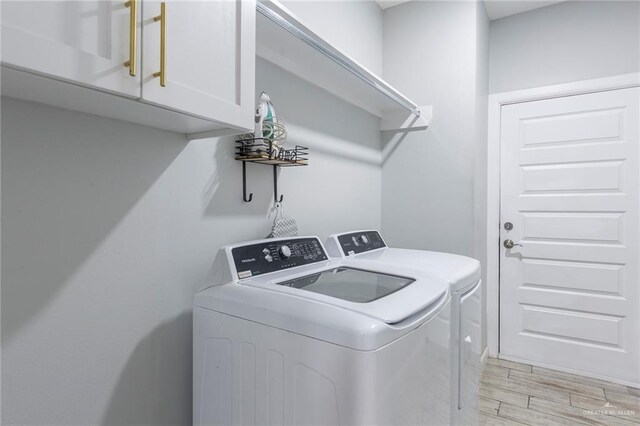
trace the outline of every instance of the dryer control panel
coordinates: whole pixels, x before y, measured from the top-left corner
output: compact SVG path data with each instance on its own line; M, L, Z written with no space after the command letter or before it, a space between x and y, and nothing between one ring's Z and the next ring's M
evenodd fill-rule
M314 237L295 237L288 239L277 239L236 247L231 250L238 278L242 279L286 269L328 260L327 254L319 240Z
M349 256L385 247L386 246L380 234L376 231L361 231L352 233L339 235L337 238L344 256Z

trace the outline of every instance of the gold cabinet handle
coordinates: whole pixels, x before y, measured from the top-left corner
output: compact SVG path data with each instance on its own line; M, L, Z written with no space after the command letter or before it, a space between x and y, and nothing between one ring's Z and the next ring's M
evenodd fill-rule
M128 0L124 5L130 9L130 16L129 29L130 33L129 48L129 60L124 62L124 66L129 68L129 76L136 76L137 38L137 17L138 9L137 0Z
M153 74L153 77L160 77L160 87L166 87L166 3L162 1L161 6L161 11L160 15L153 17L154 21L160 21L161 28L160 29L161 33L160 38L160 71Z

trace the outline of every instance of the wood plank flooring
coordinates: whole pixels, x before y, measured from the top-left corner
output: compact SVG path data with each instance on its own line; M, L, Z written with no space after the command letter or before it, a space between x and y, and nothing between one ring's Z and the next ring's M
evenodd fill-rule
M489 358L482 373L479 396L480 425L508 425L515 426L530 425L535 426L546 425L640 425L640 390L605 381L509 361Z

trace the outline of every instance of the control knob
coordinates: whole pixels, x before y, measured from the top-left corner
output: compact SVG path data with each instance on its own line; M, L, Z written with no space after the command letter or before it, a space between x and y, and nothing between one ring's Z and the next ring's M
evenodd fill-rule
M282 245L279 249L279 253L281 257L281 258L286 259L290 257L292 253L290 248L286 245Z
M365 244L366 245L369 241L368 237L367 236L363 234L358 239L361 244Z

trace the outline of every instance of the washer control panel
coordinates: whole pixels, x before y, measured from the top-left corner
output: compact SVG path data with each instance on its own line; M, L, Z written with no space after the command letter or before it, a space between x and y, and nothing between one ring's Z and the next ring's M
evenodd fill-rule
M317 238L308 237L281 239L243 246L236 247L231 250L238 278L243 279L267 273L328 260L327 256L321 243Z
M349 256L377 249L382 248L386 246L380 234L376 231L362 231L340 235L338 236L338 240L341 249L345 256Z

